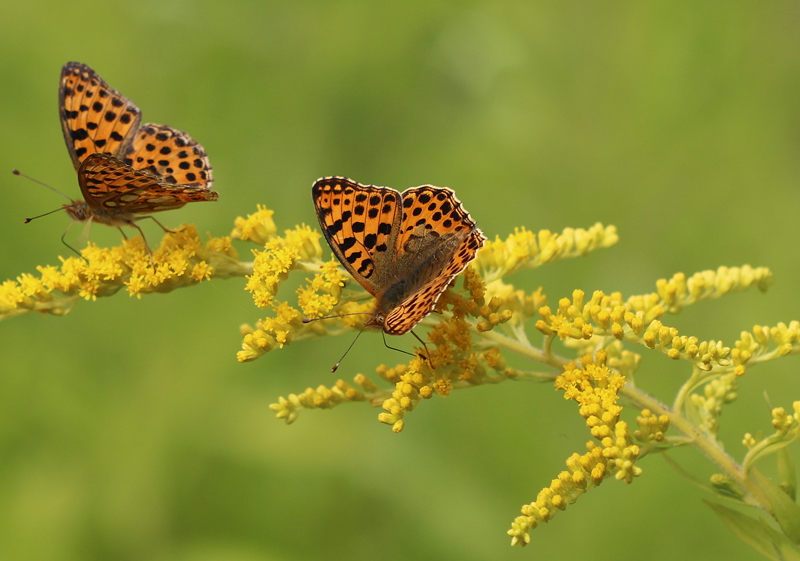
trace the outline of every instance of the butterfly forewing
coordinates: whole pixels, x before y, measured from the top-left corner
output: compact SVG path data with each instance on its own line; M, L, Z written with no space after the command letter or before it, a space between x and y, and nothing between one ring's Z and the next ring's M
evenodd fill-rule
M366 186L341 177L331 177L318 180L311 189L320 225L327 240L340 261L360 284L373 295L378 294L393 273L396 239L401 220L400 195L396 190L384 187Z
M121 158L123 162L136 169L148 170L161 176L166 183L176 184L209 190L213 182L212 169L207 155L203 147L184 132L164 125L145 124L136 134L132 144Z
M87 156L96 153L104 153L117 155L129 145L141 119L141 113L138 107L110 86L88 66L75 62L69 62L62 69L59 93L59 105L63 134L76 171Z
M451 189L427 185L408 189L402 193L403 217L397 243L400 255L407 252L413 253L417 247L426 247L438 239L444 241L458 235L464 235L476 228L476 224L465 210Z

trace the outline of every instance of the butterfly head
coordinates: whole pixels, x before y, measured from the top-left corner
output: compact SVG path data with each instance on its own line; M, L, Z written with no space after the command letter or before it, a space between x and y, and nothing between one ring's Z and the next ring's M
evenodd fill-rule
M72 220L80 222L86 221L91 216L91 212L86 202L82 200L78 200L62 206Z
M384 324L385 320L385 316L381 313L377 313L369 319L364 325L366 327L378 327L383 329Z

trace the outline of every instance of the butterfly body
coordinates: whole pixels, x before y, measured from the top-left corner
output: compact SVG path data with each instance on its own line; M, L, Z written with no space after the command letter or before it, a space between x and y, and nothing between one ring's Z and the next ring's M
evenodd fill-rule
M409 189L402 193L387 187L365 186L343 177L330 177L318 180L312 189L312 196L323 233L343 266L377 301L373 316L364 324L368 327L380 327L386 334L397 335L405 333L432 311L438 298L451 282L474 258L486 239L450 189L428 185Z
M218 194L210 189L213 182L212 169L204 149L185 132L163 125L151 124L140 125L142 113L137 106L109 85L87 65L70 61L62 69L59 92L59 108L63 133L72 162L76 170L83 199L63 206L71 219L78 221L90 220L112 226L131 226L138 229L134 222L152 213L179 208L190 202L217 200Z
M110 213L100 209L94 209L89 206L86 201L81 200L77 200L62 207L73 221L82 222L90 219L94 222L101 223L110 226L115 227L132 225L136 217L132 215L120 213Z

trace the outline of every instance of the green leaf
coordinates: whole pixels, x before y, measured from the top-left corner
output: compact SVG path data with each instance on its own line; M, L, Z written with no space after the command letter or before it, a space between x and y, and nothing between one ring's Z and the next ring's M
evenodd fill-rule
M768 526L760 519L755 519L740 512L710 501L703 500L719 516L732 532L738 536L743 542L751 546L762 555L776 561L783 560L778 555L778 546L775 542Z
M666 453L662 457L669 465L690 482L711 494L717 494L717 489L699 479L685 470L674 460Z
M792 500L796 501L796 497L797 481L795 467L790 453L786 447L777 452L777 457L778 477L781 487Z
M752 472L758 483L770 502L772 513L784 533L790 540L796 544L800 544L800 506L789 497L783 489L761 474L757 469L753 468Z
M800 561L800 549L794 544L784 535L770 527L768 523L762 518L758 518L763 528L770 536L774 545L777 547L779 559L783 561Z

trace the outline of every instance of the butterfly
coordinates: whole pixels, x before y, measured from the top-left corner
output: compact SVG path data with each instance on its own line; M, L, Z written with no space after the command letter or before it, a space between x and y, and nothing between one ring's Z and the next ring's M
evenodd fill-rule
M364 325L380 327L386 334L399 335L406 333L432 311L438 299L451 282L476 256L486 239L450 188L427 185L407 189L402 194L391 188L360 184L344 177L326 177L316 181L311 191L322 232L342 265L360 285L378 300L373 315Z
M59 109L62 128L67 147L77 174L81 192L85 200L72 201L62 207L74 221L93 221L117 227L128 226L138 229L144 240L144 234L135 222L143 218L151 218L165 230L170 231L148 214L180 208L189 202L218 200L218 193L210 190L213 181L211 164L203 147L184 132L164 125L146 124L140 126L141 111L135 104L111 87L88 65L69 61L61 70L59 94Z

